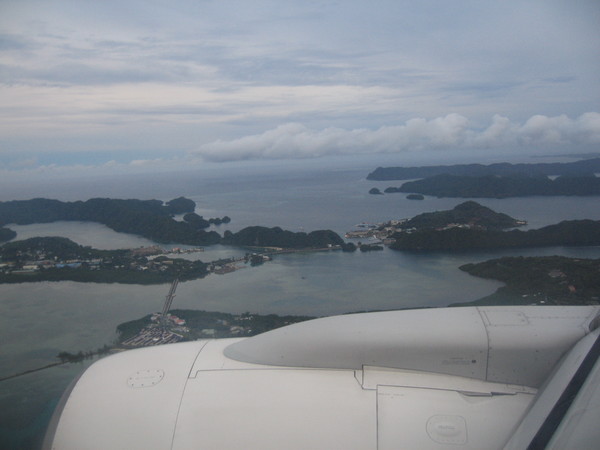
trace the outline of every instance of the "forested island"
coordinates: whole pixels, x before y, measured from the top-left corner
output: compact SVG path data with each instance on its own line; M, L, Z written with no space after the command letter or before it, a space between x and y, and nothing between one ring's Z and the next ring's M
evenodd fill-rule
M513 218L506 214L497 212L474 201L467 201L458 205L451 210L428 212L420 214L400 224L399 228L406 230L411 229L415 230L436 229L447 227L451 225L464 225L470 228L489 229L497 230L518 227L526 224L525 221Z
M569 163L539 163L521 164L499 163L487 165L475 164L446 165L414 167L379 167L368 175L366 179L379 181L394 180L415 180L403 183L400 187L387 187L383 193L405 193L443 197L476 198L501 198L531 196L585 196L600 195L600 179L594 175L600 171L600 157ZM378 188L371 188L370 194L382 194Z
M535 247L558 246L585 246L600 245L600 222L591 220L572 220L563 222L538 229L525 231L515 230L506 231L459 227L453 227L440 230L436 229L424 229L411 232L396 232L392 237L394 241L389 247L394 250L423 251L451 251Z
M587 196L600 195L600 179L592 174L579 176L563 176L553 179L543 176L502 176L496 175L474 176L466 176L446 174L442 174L419 180L407 182L398 188L390 187L384 190L385 193L399 192L404 193L414 193L439 197L480 198L501 198L535 196Z
M346 233L346 238L375 238L393 246L394 241L407 235L419 232L436 232L454 228L484 230L500 230L518 227L526 224L526 221L513 218L503 213L498 213L474 201L467 201L458 205L451 210L428 212L420 214L410 219L392 220L374 225L359 231L350 231ZM363 250L364 244L359 247Z
M212 223L194 214L195 201L181 197L165 203L159 200L151 200L94 198L86 201L64 202L56 200L40 198L29 200L0 202L0 226L12 223L22 225L60 221L88 221L102 224L118 232L135 234L160 243L175 243L191 245L209 245L219 243L222 237L216 232L204 230ZM174 220L173 215L186 214L181 221ZM218 220L222 223L230 219L226 217ZM216 224L216 219L211 220Z
M367 175L367 179L381 181L414 179L431 177L444 174L450 175L475 177L494 176L508 177L513 176L523 176L530 177L559 175L564 176L576 176L589 175L596 172L600 172L600 157L567 163L523 163L519 164L503 163L497 163L488 165L476 164L443 165L431 166L409 167L379 167Z
M344 246L344 240L332 230L319 230L308 233L287 231L277 227L270 228L257 226L248 227L235 233L226 231L223 237L215 231L205 231L211 224L218 225L231 222L229 217L205 219L193 212L196 205L192 200L181 197L164 203L159 200L150 200L91 199L86 201L68 202L40 198L23 201L0 202L0 226L12 223L21 225L59 221L90 221L106 225L114 231L135 234L160 243L174 243L188 245L209 245L221 243L227 245L289 248L294 249L309 248L324 248L330 246ZM0 242L12 239L16 234L8 228L0 228ZM175 220L175 214L184 214L181 221Z
M293 232L281 229L280 227L269 228L260 226L251 226L243 229L236 233L226 231L221 242L226 245L231 245L247 247L271 247L297 249L308 248L325 248L329 246L340 246L344 245L344 240L336 233L330 230L319 230L308 233L302 232Z
M600 259L592 259L570 258L557 256L547 257L505 257L474 264L468 264L460 267L460 269L474 276L501 281L507 284L498 289L495 293L474 302L454 304L450 306L501 305L526 305L530 304L545 305L587 305L600 303Z

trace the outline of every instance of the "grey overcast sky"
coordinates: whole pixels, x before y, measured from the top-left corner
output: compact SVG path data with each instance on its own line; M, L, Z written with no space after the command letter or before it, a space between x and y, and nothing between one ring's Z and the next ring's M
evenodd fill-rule
M185 164L252 159L310 158L328 155L463 150L482 153L556 148L566 153L600 148L600 2L596 0L559 1L377 0L318 1L302 0L166 0L0 0L0 172L9 174L87 167L103 168Z

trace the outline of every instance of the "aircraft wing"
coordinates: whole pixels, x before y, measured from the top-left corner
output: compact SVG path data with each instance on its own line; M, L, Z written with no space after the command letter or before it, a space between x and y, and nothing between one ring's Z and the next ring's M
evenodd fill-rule
M105 448L142 449L234 448L281 449L377 449L400 448L439 449L526 448L537 441L558 448L597 440L600 436L595 426L599 396L600 367L597 363L599 306L566 307L476 307L382 312L329 317L292 325L246 339L206 340L127 351L97 361L66 392L46 436L45 447L58 449Z

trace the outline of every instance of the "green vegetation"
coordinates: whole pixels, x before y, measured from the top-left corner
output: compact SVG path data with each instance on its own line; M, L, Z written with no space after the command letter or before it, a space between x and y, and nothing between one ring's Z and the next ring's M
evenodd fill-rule
M443 230L421 230L410 233L395 233L392 237L397 241L389 246L394 250L468 250L537 247L590 245L600 245L600 222L592 220L572 220L534 230L522 231L516 230L506 231L473 229L455 227Z
M174 243L190 245L208 245L220 243L241 246L277 247L294 249L307 248L322 248L332 245L341 245L345 242L335 232L328 230L319 230L309 233L285 231L280 228L248 227L234 234L226 230L224 239L214 231L208 232L203 230L212 224L218 225L232 221L229 217L206 219L192 212L196 204L191 200L181 197L170 201L165 205L160 200L125 200L96 198L85 201L67 202L46 199L0 202L0 226L9 223L25 224L38 223L47 223L60 220L89 221L101 223L118 232L132 233L160 243ZM170 214L186 212L182 221L175 221ZM12 233L7 232L6 236L13 236Z
M340 245L344 244L343 239L336 233L330 230L319 230L308 233L300 232L293 232L284 230L279 227L270 228L258 226L244 228L235 234L226 230L222 243L230 245L256 247L276 247L293 249L316 248L325 248L331 245Z
M464 176L445 174L441 174L428 178L404 183L400 188L388 188L384 192L393 192L389 189L395 189L395 192L408 192L443 197L480 198L500 198L534 196L583 196L600 195L600 178L593 175L575 176L562 176L553 180L545 176L501 176L495 175L477 176Z
M31 259L58 260L66 261L78 258L99 258L110 255L121 257L128 251L124 250L104 251L82 246L66 238L60 237L33 237L25 240L10 242L0 247L0 260L6 262L13 262L17 264L22 264Z
M600 245L600 222L591 220L576 220L574 221L564 221L558 224L545 227L535 230L522 231L516 230L507 231L461 228L457 227L441 230L425 229L410 233L404 232L395 233L392 237L396 240L389 248L396 250L428 250L443 251L510 248L540 247L551 246L575 246Z
M596 172L600 172L600 157L569 163L543 163L521 164L499 163L488 165L472 164L447 165L412 167L379 167L368 175L366 179L383 181L394 180L404 180L431 177L443 174L462 176L480 177L489 176L525 176L529 177L536 176L548 176L552 175L579 176L586 175Z
M206 219L190 211L196 207L193 201L181 197L165 203L157 200L129 200L93 199L83 202L66 202L44 199L21 201L0 202L0 223L45 223L60 220L92 221L105 224L116 231L137 234L158 242L169 242L194 245L221 243L240 246L277 247L284 249L317 249L344 246L344 241L331 230L320 230L309 233L295 233L278 228L249 227L237 233L226 231L224 240L217 232L206 232L202 228L231 222L229 217ZM81 246L65 238L52 237L10 242L0 247L0 283L13 283L67 280L81 282L149 284L167 283L177 278L183 281L203 277L212 269L219 274L234 270L233 261L228 261L211 266L202 262L161 256L151 259L146 258L153 252L120 250L99 250ZM0 227L0 238L14 239L15 234L12 230ZM261 255L245 260L253 265L265 261ZM183 221L175 221L171 214L184 214Z
M209 223L216 225L227 224L231 222L231 218L227 216L222 217L224 218L214 218L209 219Z
M196 205L194 201L191 200L184 197L180 197L166 202L166 207L170 214L181 214L194 211Z
M97 198L85 201L65 202L41 198L23 201L0 202L0 226L10 223L24 224L45 223L63 220L68 221L89 221L103 224L116 231L135 234L160 243L176 243L192 245L209 245L218 243L222 237L216 232L207 232L185 221L181 222L174 220L171 215L177 213L192 212L196 204L191 200L180 197L169 202L165 205L160 200L128 200Z
M152 323L150 314L142 318L122 323L117 326L118 339L117 340L119 343L131 338L139 333L143 328L148 326Z
M207 220L202 216L195 213L188 213L183 216L183 220L191 225L197 229L207 228L211 225L219 225L223 223L228 224L231 220L227 215L222 218L211 218Z
M0 243L8 241L16 237L17 233L12 230L8 228L2 227L0 227Z
M81 350L76 353L72 353L64 351L58 353L57 358L59 358L62 363L67 363L80 362L86 359L90 359L96 356L104 355L109 353L111 349L108 345L104 345L104 346L94 351L85 351L85 352Z
M458 306L520 304L577 305L599 304L600 300L600 259L579 259L556 256L549 257L507 257L486 261L481 263L464 265L459 268L472 275L488 279L492 279L504 282L506 286L500 288L493 294L475 302L456 304L450 306Z
M188 223L194 227L198 229L204 228L208 228L210 226L210 222L206 220L201 216L197 214L192 212L193 213L188 213L183 216L183 220Z
M185 321L185 327L189 329L185 334L187 340L193 340L203 338L220 338L250 336L258 334L290 324L315 318L308 316L281 316L273 314L264 315L247 313L236 315L227 313L196 310L173 310L169 312ZM120 324L117 328L119 342L123 342L139 333L144 328L151 324L151 314L140 319Z
M513 228L524 224L524 222L513 218L505 214L496 212L473 201L468 201L458 205L451 210L422 213L403 223L401 228L406 229L414 228L421 229L428 229L445 227L451 224L462 224L485 229L500 229Z

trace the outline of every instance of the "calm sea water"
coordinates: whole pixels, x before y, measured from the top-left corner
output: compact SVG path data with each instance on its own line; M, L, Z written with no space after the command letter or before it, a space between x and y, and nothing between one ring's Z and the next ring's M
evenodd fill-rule
M310 315L321 316L355 311L430 306L445 306L453 302L475 300L492 292L501 284L472 277L458 270L459 265L505 255L562 255L600 258L600 248L547 248L511 251L450 254L413 254L390 251L348 254L336 252L283 255L262 266L244 269L222 276L214 275L179 285L174 307L239 313L243 312ZM168 174L111 179L93 186L82 180L51 184L36 192L19 191L22 198L43 196L68 200L86 199L93 196L170 199L182 195L196 200L198 213L207 217L231 216L232 224L215 228L221 233L226 229L237 230L250 225L279 226L293 231L329 228L341 234L362 222L374 223L413 216L422 212L452 208L465 200L428 198L423 201L410 201L400 194L373 196L367 193L371 187L385 188L395 183L366 181L365 176L374 166L302 170L277 167L269 172L247 173L239 169L221 176L189 173L179 176ZM61 282L0 285L0 377L54 362L59 351L93 350L114 340L116 325L161 309L168 287ZM64 388L86 366L69 364L0 383L0 448L25 448L38 446L52 410ZM477 201L498 211L529 221L529 228L535 228L571 218L600 219L598 198L540 198L483 200ZM66 236L81 244L107 249L135 247L154 243L143 238L114 232L102 225L76 222L58 222L44 225L12 226L20 238L54 235ZM196 256L206 261L243 253L240 249L216 246Z

